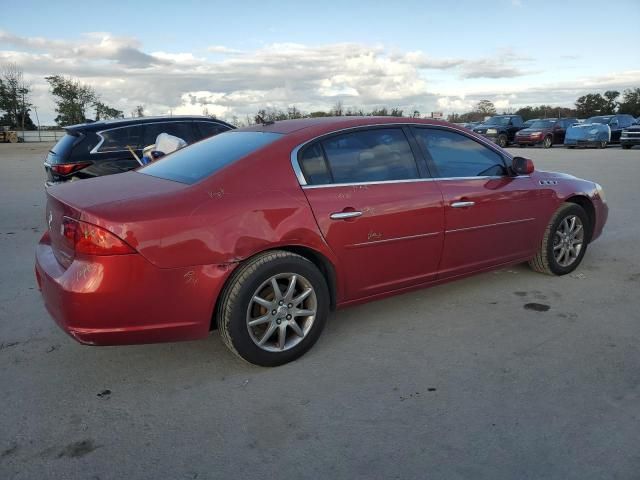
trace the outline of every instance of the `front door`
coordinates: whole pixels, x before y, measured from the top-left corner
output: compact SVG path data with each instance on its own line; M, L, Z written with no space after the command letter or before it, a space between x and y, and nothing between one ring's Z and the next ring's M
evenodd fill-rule
M523 258L533 254L537 246L539 224L536 219L546 211L544 200L533 187L529 176L515 177L509 175L503 154L466 135L449 130L430 128L415 128L414 132L419 143L428 157L432 169L437 173L444 200L445 222L445 239L442 257L439 269L441 278L463 274Z
M308 184L303 188L324 237L339 258L344 272L346 300L353 300L429 281L435 279L443 244L443 232L444 222L442 196L437 183L426 177L426 168L417 161L404 130L399 127L362 129L325 138L308 146L300 152L299 162Z

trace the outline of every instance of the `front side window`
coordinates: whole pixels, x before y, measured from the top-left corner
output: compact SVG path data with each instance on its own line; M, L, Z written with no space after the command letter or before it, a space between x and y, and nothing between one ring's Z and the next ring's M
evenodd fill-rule
M140 124L135 126L122 127L104 131L99 134L104 139L97 151L101 153L105 152L126 151L129 147L135 150L141 148L143 137L143 128Z
M458 133L437 129L416 128L414 132L419 143L431 158L437 169L439 177L444 178L457 177L500 176L508 174L502 156L493 150L470 138Z
M137 171L144 174L188 184L194 183L212 174L231 163L256 151L281 138L282 134L267 132L246 132L230 131L193 144L176 151Z
M307 179L308 183L329 183L332 178L334 183L356 183L413 179L419 178L417 166L411 149L404 133L401 128L383 128L351 132L331 137L319 142L317 148L313 152L311 147L304 150L301 160L303 172L309 172ZM326 157L325 172L321 160L323 153Z

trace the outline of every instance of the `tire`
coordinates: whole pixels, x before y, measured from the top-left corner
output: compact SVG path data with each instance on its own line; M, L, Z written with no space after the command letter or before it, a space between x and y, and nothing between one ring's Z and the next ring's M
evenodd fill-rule
M324 328L330 309L329 292L325 278L313 263L300 255L280 250L275 250L256 255L237 268L226 285L218 305L217 320L222 340L231 351L244 360L253 364L268 367L281 365L297 359L314 345ZM296 299L301 297L308 289L313 290L295 306ZM293 278L294 291L286 297ZM274 279L282 297L278 297L273 284ZM249 321L257 321L256 325L250 326ZM285 340L281 343L281 331ZM315 311L313 315L305 313Z
M497 143L501 148L505 148L507 146L508 140L507 136L503 134L500 134L497 138L496 144Z
M632 145L623 145L625 144L621 145L622 149L631 149L632 147Z
M552 147L553 143L553 140L551 136L546 136L548 137L545 137L542 143L543 148L547 149Z
M603 149L607 147L608 142L603 140L604 141L600 141L597 146L598 148Z
M571 203L564 203L553 215L546 229L538 252L529 262L529 266L535 271L551 275L565 275L575 270L581 262L587 248L589 238L590 222L586 213L581 206ZM571 227L571 218L576 218L575 227L582 226L576 235L567 237L563 240L562 234L566 227ZM565 249L563 245L571 245L574 253L576 244L572 244L573 240L581 240L577 254L572 254L569 249ZM563 258L562 254L563 250L567 251Z
M566 145L566 148L570 149L574 149L576 147L572 145Z

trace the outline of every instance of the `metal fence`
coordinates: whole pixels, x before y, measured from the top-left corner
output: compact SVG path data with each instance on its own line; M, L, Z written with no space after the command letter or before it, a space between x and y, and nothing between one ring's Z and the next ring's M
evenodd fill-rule
M18 130L17 133L18 137L23 139L25 143L26 142L56 142L65 135L65 130L51 130L29 131L22 131Z

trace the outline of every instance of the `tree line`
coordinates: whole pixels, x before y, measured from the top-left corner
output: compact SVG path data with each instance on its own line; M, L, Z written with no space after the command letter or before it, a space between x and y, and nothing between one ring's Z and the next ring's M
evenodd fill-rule
M632 115L640 118L640 88L625 89L622 94L614 90L605 91L604 94L592 93L579 97L574 104L575 108L560 107L548 105L530 106L521 107L517 110L504 110L501 114L513 114L520 115L525 120L540 118L559 118L564 117L587 118L599 115L607 115L619 113ZM461 123L481 121L488 116L496 115L497 111L493 103L488 100L480 100L472 111L460 114L454 113L448 116L448 121Z
M103 102L100 96L93 87L72 78L58 75L44 77L50 87L50 91L54 98L56 115L55 121L58 126L62 127L88 121L88 117L98 120L124 118L124 112ZM575 102L575 108L560 107L548 105L526 106L514 111L502 111L503 114L520 114L524 119L568 117L587 118L592 116L619 113L627 113L640 118L640 88L632 88L620 92L611 90L601 93L592 93L579 97ZM24 80L23 71L15 64L8 64L0 68L0 126L8 126L12 129L35 130L36 126L30 116L34 110L37 118L37 111L30 101L32 86ZM254 116L247 116L244 121L234 115L230 122L237 125L292 119L331 116L406 116L420 118L420 112L414 109L409 112L399 108L380 107L369 110L353 107L346 107L338 100L331 109L308 112L303 112L294 105L285 109L272 107L260 108ZM447 117L450 122L466 122L479 121L498 112L492 102L486 99L478 102L472 111L460 114L454 112ZM129 113L133 117L145 116L144 105L138 105ZM205 106L202 114L209 115Z

